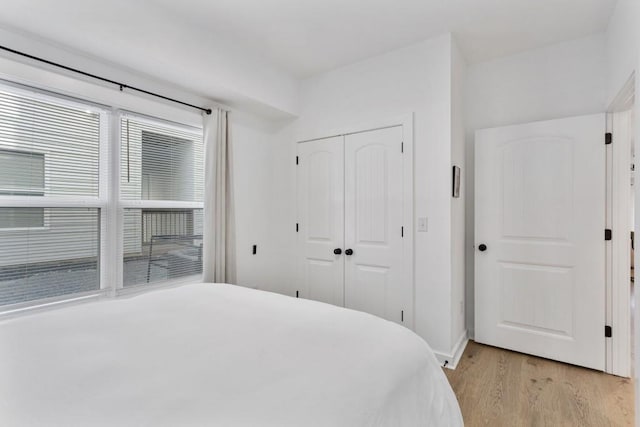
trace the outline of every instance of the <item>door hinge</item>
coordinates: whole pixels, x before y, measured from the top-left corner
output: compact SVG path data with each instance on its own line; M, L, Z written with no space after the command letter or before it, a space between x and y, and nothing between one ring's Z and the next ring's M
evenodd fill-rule
M299 223L296 223L296 232L299 232Z
M401 153L404 153L404 144L405 143L401 142Z
M612 327L607 325L605 325L605 337L609 338L612 337Z
M402 225L401 230L401 237L404 237L404 228Z
M404 312L405 311L401 310L401 322L404 322Z
M296 291L296 298L299 298L299 291Z
M299 163L299 156L296 156L296 165L300 164Z
M605 229L605 241L609 241L612 240L612 230L610 229Z
M608 132L606 133L605 134L605 144L607 145L612 144L612 133Z

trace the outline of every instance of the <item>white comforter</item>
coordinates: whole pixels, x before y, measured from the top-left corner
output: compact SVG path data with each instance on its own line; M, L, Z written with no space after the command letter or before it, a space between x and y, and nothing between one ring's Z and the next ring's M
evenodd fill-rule
M0 322L0 425L5 426L385 426L462 426L462 420L455 396L428 345L408 329L367 314L310 301L228 285L194 284L122 299L104 300L12 319Z

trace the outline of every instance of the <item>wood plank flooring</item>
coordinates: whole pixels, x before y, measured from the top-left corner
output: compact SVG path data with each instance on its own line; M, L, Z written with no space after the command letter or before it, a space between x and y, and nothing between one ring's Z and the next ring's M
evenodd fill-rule
M444 369L460 404L466 426L506 426L510 427L523 426L632 426L634 422L634 397L633 384L630 380L575 366L483 345L470 341L456 370Z

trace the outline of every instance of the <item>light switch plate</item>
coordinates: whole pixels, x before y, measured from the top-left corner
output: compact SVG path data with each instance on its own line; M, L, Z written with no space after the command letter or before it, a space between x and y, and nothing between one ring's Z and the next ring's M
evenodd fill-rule
M428 221L427 217L419 217L418 220L418 232L427 232L428 230Z

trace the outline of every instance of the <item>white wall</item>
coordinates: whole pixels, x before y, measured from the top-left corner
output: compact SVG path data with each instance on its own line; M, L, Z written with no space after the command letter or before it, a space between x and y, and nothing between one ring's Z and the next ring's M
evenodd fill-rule
M465 216L465 204L466 190L465 179L467 171L465 155L465 130L464 103L467 66L456 44L452 43L452 69L451 94L452 98L451 109L451 124L452 128L451 143L451 164L461 167L461 177L460 198L451 198L451 258L452 308L451 313L452 321L451 340L454 345L458 344L461 340L466 338L465 309L465 241L466 237Z
M0 37L4 46L124 83L197 104L207 97L214 96L217 101L238 109L273 118L291 117L297 110L297 80L253 54L226 40L219 39L210 31L204 31L199 39L185 39L186 35L169 29L163 33L162 39L155 38L152 43L141 42L140 38L146 39L149 35L135 23L126 24L127 19L136 19L131 7L146 8L144 4L137 5L127 2L127 13L118 20L108 19L94 20L91 34L81 43L85 47L93 47L92 54L67 47L77 45L78 28L71 26L56 26L54 39L66 45L53 44L50 39L33 35L46 28L38 27L35 22L18 18L23 11L25 4L15 3L14 11L5 10L0 21L21 22L21 30L4 25L0 25ZM32 63L33 61L2 51L1 56ZM146 74L136 70L149 70L149 59L156 61L156 67ZM210 48L205 56L196 51L200 44ZM110 1L102 5L112 11L116 10ZM45 14L40 3L36 8L41 15ZM97 5L84 5L90 10ZM159 57L165 61L164 65L158 62ZM127 64L126 68L112 64ZM140 46L145 46L145 50L141 53ZM149 12L147 7L141 14ZM10 18L11 13L19 14ZM58 7L51 2L50 7ZM165 52L173 52L169 57Z
M295 140L326 136L345 128L374 123L378 120L414 112L415 217L428 217L429 231L425 233L415 233L415 330L441 355L450 355L452 348L452 261L451 224L452 220L451 183L452 154L460 158L459 147L452 151L451 140L452 126L451 122L452 104L451 94L452 40L449 34L347 66L302 81L300 100L300 119L291 126ZM294 179L292 159L295 147L282 150L288 169L280 174L281 185L286 186ZM294 209L293 191L289 188L287 207ZM290 225L296 222L291 218L286 232L294 232Z
M633 72L636 67L639 55L638 51L640 44L640 24L637 17L640 13L640 0L619 0L609 23L606 35L607 81L606 89L607 99L607 106L611 103Z
M634 310L633 314L634 324L634 334L633 341L635 348L633 349L634 359L634 368L635 402L636 426L640 427L640 327L640 304L634 294ZM634 116L635 136L634 140L635 144L635 154L640 152L640 86L636 79L635 90L635 101ZM640 187L636 178L634 185L635 190L634 201L634 216L635 214L634 229L636 232L640 230ZM640 72L640 41L636 40L636 73ZM640 251L635 250L634 266L640 265ZM635 25L640 25L640 8L637 7ZM635 158L639 158L637 154Z
M606 65L605 35L596 35L535 50L470 66L467 71L465 111L467 135L466 166L466 226L467 230L466 257L467 306L466 311L467 327L472 335L474 314L473 306L474 260L474 133L477 129L601 112L605 112Z
M237 273L238 284L258 289L283 291L272 277L274 273L273 265L281 260L280 250L273 238L272 221L274 204L272 178L275 138L279 129L277 124L245 113L235 112L230 115L233 150L235 215L236 221ZM252 254L253 244L257 245L257 255Z

